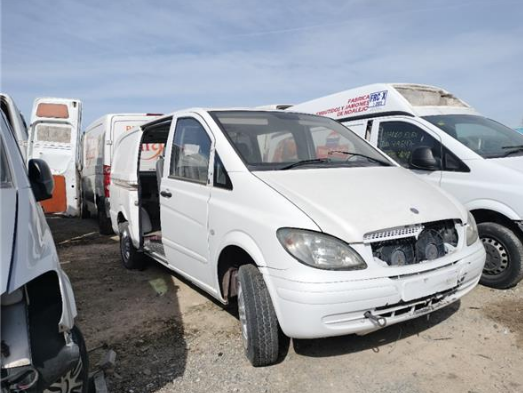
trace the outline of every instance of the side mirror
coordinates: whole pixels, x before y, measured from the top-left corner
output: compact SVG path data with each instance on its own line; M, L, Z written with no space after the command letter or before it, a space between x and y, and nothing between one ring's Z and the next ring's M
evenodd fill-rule
M54 180L51 171L49 167L45 161L40 159L31 159L28 164L28 175L32 190L37 201L41 201L51 199L54 187Z
M440 169L439 161L435 158L432 151L430 147L425 146L421 146L414 149L411 154L410 163L411 168L423 170L435 171Z

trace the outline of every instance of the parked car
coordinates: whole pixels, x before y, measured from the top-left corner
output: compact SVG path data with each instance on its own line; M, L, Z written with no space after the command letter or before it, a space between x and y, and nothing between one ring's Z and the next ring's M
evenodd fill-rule
M290 110L317 114L333 118L365 138L399 163L433 184L440 186L459 200L475 217L481 238L487 251L487 260L481 283L494 288L509 288L517 284L523 277L523 171L523 136L512 129L481 115L466 103L449 92L437 87L412 84L373 84L341 92L293 106Z
M129 269L143 269L146 255L182 275L225 305L237 298L242 333L248 358L255 367L275 363L281 351L280 329L286 336L294 338L313 338L368 332L429 313L455 301L473 289L479 281L485 260L485 250L478 237L475 221L460 204L439 189L414 176L339 123L324 117L280 111L193 109L168 115L129 131L117 141L111 172L111 218L114 230L119 233L122 263ZM156 171L142 170L139 158L143 143L166 143L165 156L157 162Z
M28 133L27 126L25 120L23 116L16 105L14 101L9 95L0 92L0 104L1 110L4 115L6 120L10 126L13 132L18 144L20 148L20 152L25 160L26 159L27 149Z
M53 175L55 186L52 198L44 201L42 205L46 213L58 213L70 216L78 216L80 205L80 178L77 164L80 150L82 103L78 99L55 98L37 98L33 105L29 135L28 158L44 159L49 166Z
M156 114L138 114L108 114L98 119L88 126L82 138L81 180L82 186L82 205L81 212L82 218L87 218L91 215L97 217L99 228L101 234L113 234L109 213L110 199L109 189L111 164L114 152L114 143L119 136L136 126L151 120L160 115ZM163 145L153 144L145 145L141 157L142 161L154 168L156 159L160 156L163 150Z
M60 267L53 239L41 207L38 203L51 197L53 189L53 177L47 164L42 159L30 159L26 167L14 133L3 114L0 119L0 191L1 221L0 225L1 295L1 392L87 392L88 360L85 344L80 331L73 323L77 313L73 291L69 279Z

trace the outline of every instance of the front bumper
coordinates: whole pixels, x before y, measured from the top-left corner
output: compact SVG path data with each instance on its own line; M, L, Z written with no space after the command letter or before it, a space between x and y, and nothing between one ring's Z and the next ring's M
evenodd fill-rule
M384 327L383 322L387 326L433 312L450 304L459 299L474 288L479 283L486 256L484 247L475 247L472 253L458 260L439 268L414 274L371 279L323 283L301 282L274 276L269 270L264 270L264 277L271 295L282 330L289 337L306 339L353 334L365 334ZM369 311L374 318L369 318Z

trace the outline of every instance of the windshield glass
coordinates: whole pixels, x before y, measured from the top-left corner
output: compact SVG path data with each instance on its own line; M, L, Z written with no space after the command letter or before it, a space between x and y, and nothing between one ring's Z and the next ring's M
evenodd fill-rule
M334 167L346 166L350 167L375 166L391 166L390 162L379 152L351 131L333 120L326 118L312 115L276 112L232 111L217 111L210 113L213 117L245 163L253 170L271 170L313 167Z
M495 158L519 155L523 155L523 136L514 130L492 120L476 115L434 115L423 118L433 124L468 147L475 152L485 158Z

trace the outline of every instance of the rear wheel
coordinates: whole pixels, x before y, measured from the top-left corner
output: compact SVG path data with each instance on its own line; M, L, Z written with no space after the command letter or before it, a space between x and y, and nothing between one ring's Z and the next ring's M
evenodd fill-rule
M275 311L267 288L262 275L254 265L245 265L240 267L238 275L238 308L242 334L246 356L254 367L273 365L277 362L280 350L280 346L279 327Z
M145 266L145 258L144 254L138 251L134 246L131 239L129 229L129 222L124 222L119 225L120 249L121 259L123 264L127 269L134 270L143 270Z
M88 354L83 336L79 328L75 326L71 332L73 341L79 346L80 354L78 361L71 370L70 370L57 381L51 385L48 389L44 390L44 393L60 392L65 393L88 393L88 377L89 367Z
M502 225L496 223L486 222L478 225L479 235L484 245L487 255L486 261L481 280L481 284L498 289L504 289L509 288L517 284L523 277L523 245L521 239L510 229Z

